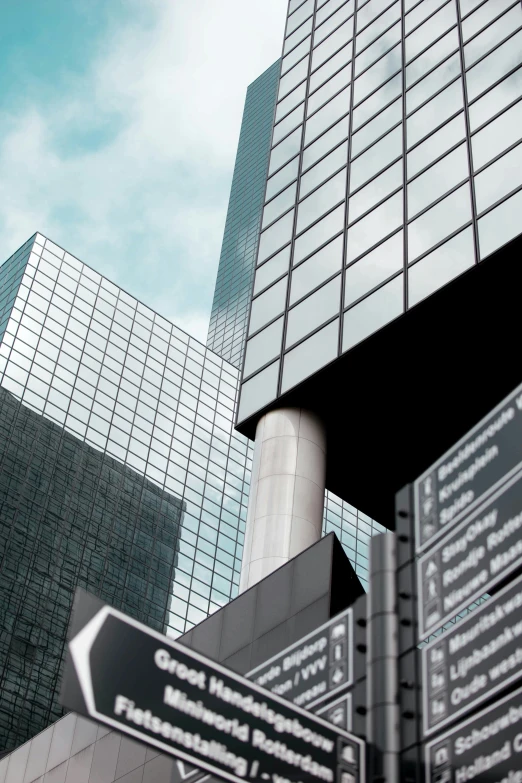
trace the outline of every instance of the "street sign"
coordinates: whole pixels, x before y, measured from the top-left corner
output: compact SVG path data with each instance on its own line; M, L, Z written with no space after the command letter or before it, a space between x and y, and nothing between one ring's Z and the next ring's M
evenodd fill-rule
M475 783L522 783L522 688L457 726L442 736L426 744L425 749L425 783L466 783L471 780Z
M313 712L339 728L351 731L353 722L353 701L351 691L324 705L312 709Z
M522 679L522 576L431 643L422 649L424 734L428 736L483 703L508 685Z
M365 783L365 746L362 740L264 690L235 673L87 595L84 591L77 591L68 648L69 658L61 696L63 705L221 778L235 783L254 782L287 783L297 780L309 783Z
M469 516L464 519L443 538L427 553L420 557L417 563L419 622L419 638L423 639L517 570L522 564L522 473L515 475Z
M247 673L246 677L261 686L301 707L312 708L353 685L353 610L349 608L264 663Z
M522 385L515 390L421 476L414 483L414 500L417 552L424 551L491 492L517 471L522 465Z

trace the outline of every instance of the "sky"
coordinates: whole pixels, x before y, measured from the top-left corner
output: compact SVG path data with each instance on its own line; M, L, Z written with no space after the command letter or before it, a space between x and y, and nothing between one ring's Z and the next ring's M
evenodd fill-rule
M280 56L287 0L3 0L0 42L0 264L37 230L205 343L244 102L247 86Z

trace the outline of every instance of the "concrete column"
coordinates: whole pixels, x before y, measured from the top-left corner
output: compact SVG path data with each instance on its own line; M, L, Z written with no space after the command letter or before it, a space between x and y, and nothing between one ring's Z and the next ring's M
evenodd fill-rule
M303 409L283 408L269 412L261 418L257 426L240 585L240 592L246 590L321 538L324 499L326 460L326 437L323 424L316 415Z

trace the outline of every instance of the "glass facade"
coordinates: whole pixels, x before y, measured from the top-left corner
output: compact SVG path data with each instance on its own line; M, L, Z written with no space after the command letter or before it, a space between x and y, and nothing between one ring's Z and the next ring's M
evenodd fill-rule
M208 333L207 346L238 369L242 366L249 308L261 220L276 98L281 61L277 61L251 84L247 91L235 165Z
M251 446L233 428L239 371L40 234L35 236L0 268L3 337L0 346L0 682L0 750L17 746L62 714L56 699L67 622L75 586L82 586L144 622L175 638L237 595L251 463Z
M244 420L520 234L522 196L522 8L520 2L502 0L290 0L251 311L238 421Z

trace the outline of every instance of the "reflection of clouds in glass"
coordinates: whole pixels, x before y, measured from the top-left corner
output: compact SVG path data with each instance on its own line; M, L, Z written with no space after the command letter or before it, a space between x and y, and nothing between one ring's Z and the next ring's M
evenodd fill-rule
M293 129L302 122L304 115L304 103L299 106L280 122L274 128L272 143L275 145Z
M284 117L294 108L305 99L306 91L306 82L303 83L281 101L278 103L274 121L277 122Z
M322 329L285 355L282 384L282 393L305 378L311 375L336 357L338 353L338 342L339 318Z
M402 127L400 126L392 131L357 158L351 162L350 185L350 191L352 192L382 169L395 158L402 154Z
M352 222L394 190L403 185L402 161L398 161L384 172L373 180L359 191L356 195L351 197L349 203L349 222Z
M319 163L302 176L300 186L300 196L304 198L307 194L328 177L340 168L347 163L347 157L348 145L346 141L328 155Z
M469 177L467 149L467 145L463 144L433 166L432 166L408 185L408 214L410 218L443 195L459 182Z
M400 17L400 0L392 5L389 9L379 16L375 22L358 33L356 44L356 51L359 52L371 43L393 23ZM358 22L359 20L358 30L362 30L361 21L361 14L359 14Z
M356 155L380 136L389 128L402 120L402 99L398 98L393 104L383 111L352 136L352 156Z
M249 340L246 345L246 353L243 373L245 377L251 374L264 365L279 355L281 348L284 318L281 317L257 335Z
M505 10L513 4L513 0L494 0L494 2L486 2L475 12L463 20L462 25L462 29L463 41L466 42L474 35L488 25Z
M286 32L287 37L289 35L309 17L313 13L314 5L314 0L306 0L302 6L288 17Z
M343 331L343 351L347 350L384 326L403 312L403 274L401 274L360 302L344 314Z
M478 127L511 103L517 98L522 95L522 68L520 68L512 74L474 103L469 108L469 112L471 131L475 130Z
M336 94L339 90L350 82L351 76L351 65L347 65L323 86L309 97L307 107L307 114L308 116L321 106L332 96Z
M468 182L447 197L409 224L408 231L408 256L410 262L456 230L471 219L470 188Z
M347 262L352 261L398 227L403 222L403 200L402 191L386 201L348 229L347 236Z
M337 203L345 198L346 192L346 169L344 169L315 191L303 201L299 205L296 231L299 232L305 228L326 212Z
M285 96L307 76L309 57L305 57L305 58L280 79L279 88L278 99L281 99Z
M501 78L508 72L522 63L522 31L519 31L496 50L468 71L466 75L467 83L468 99L472 100Z
M274 221L274 220L287 209L294 205L295 199L297 183L295 183L285 190L265 207L263 213L262 228Z
M394 44L400 40L401 34L401 22L398 22L389 30L366 49L357 56L355 62L355 74L356 76L368 67L390 49Z
M479 213L518 187L522 184L522 142L515 148L481 172L475 179L475 185L477 208Z
M505 149L520 139L522 135L522 101L520 101L502 114L479 132L472 136L472 147L474 170L478 169Z
M508 36L511 32L522 24L522 13L520 5L517 5L495 22L491 24L480 34L470 42L464 46L465 66L468 67L487 52Z
M351 44L346 46L342 49L310 76L310 92L311 92L320 86L343 66L350 62L352 53L352 47Z
M399 44L364 73L356 79L354 87L354 104L358 103L381 84L394 73L401 68L402 58L402 54L401 45Z
M286 293L287 289L288 277L285 277L257 298L253 300L251 310L249 329L249 334L252 334L285 310Z
M264 289L268 285L283 274L288 270L290 255L290 245L257 269L253 294L255 295Z
M479 219L478 223L480 250L480 257L483 259L519 234L521 229L520 216L522 212L522 191L519 192L490 212L485 216Z
M303 155L303 170L309 167L336 145L348 136L348 127L349 119L348 115L317 140L304 150Z
M461 78L445 89L429 102L409 117L407 121L407 142L409 147L418 142L440 125L453 114L463 107L463 96Z
M339 313L341 284L341 275L338 276L289 311L287 325L286 340L285 344L287 348L328 320Z
M410 60L417 55L427 47L448 29L457 24L457 18L455 0L454 0L442 8L413 32L405 38L406 61Z
M341 205L311 228L304 232L295 242L293 263L296 264L322 245L331 237L341 231L344 225L344 205Z
M331 0L321 6L316 13L316 27L320 25L326 19L346 1L344 0ZM346 3L350 13L353 12L355 0L349 0Z
M366 293L374 288L391 276L403 268L403 231L401 230L347 269L345 275L345 298L344 307L348 306Z
M279 366L279 360L242 385L239 406L238 421L242 421L259 409L270 402L276 397Z
M460 54L456 53L425 77L406 93L406 99L407 113L411 112L427 100L453 78L461 72Z
M371 0L363 6L361 2L358 3L359 6L357 14L357 29L360 30L374 20L382 11L389 2L383 2L383 0Z
M289 54L282 61L281 73L284 74L309 51L311 43L311 36L310 36L300 44Z
M449 32L440 40L406 67L406 85L408 87L423 76L439 63L446 59L451 54L459 49L459 41L457 27Z
M448 149L460 140L465 138L466 132L464 113L463 112L456 117L433 134L407 154L407 167L408 177L410 178L427 166L434 160L440 156Z
M292 232L294 209L262 233L260 239L258 263L269 257L277 250L290 240Z
M299 128L278 145L272 149L270 160L269 173L273 172L280 168L285 162L295 155L299 151L301 142L301 128Z
M372 117L395 98L402 93L402 79L401 74L397 74L372 95L368 98L353 111L353 126L354 130L360 127L364 122Z
M350 88L346 88L309 119L307 120L305 128L305 144L309 143L335 122L339 118L349 111L350 103Z
M327 279L340 269L342 264L343 238L344 237L340 236L294 270L292 276L290 298L290 305L312 290L323 281Z
M311 34L312 30L313 18L311 17L285 40L283 54L285 55L291 51L299 43L307 36Z
M435 12L437 8L444 4L447 0L425 0L419 3L418 0L406 0L405 6L405 10L409 12L409 8L416 3L418 4L411 12L406 14L405 21L405 29L406 35L419 25L426 17Z
M313 50L312 61L312 71L317 68L339 49L351 40L353 35L353 16Z
M473 234L472 228L469 227L417 263L410 267L408 272L409 278L408 296L409 300L409 306L412 306L450 281L472 266L475 261Z
M324 24L320 26L316 26L316 31L314 37L314 46L322 41L353 13L353 2L349 2L339 9L336 13L332 14ZM350 35L350 39L353 35L353 31Z

